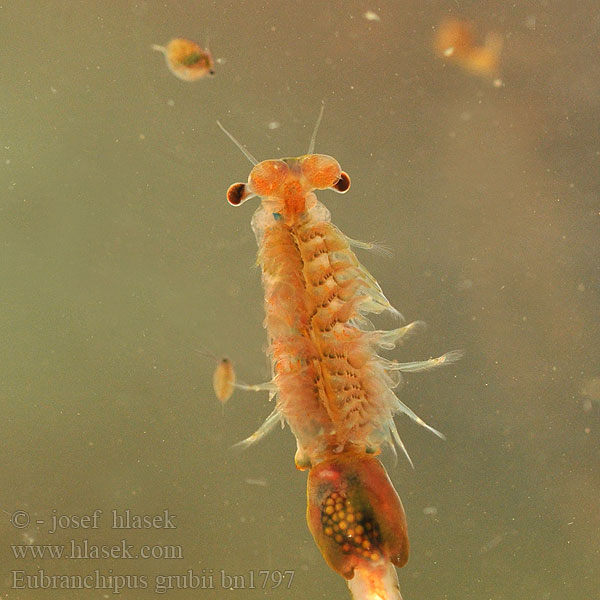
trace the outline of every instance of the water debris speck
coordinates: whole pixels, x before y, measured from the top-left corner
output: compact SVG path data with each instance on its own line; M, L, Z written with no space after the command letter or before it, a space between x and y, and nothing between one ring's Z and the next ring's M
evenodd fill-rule
M371 10L367 10L363 15L366 20L371 21L381 21L381 19L379 15L375 12Z
M267 481L264 479L257 479L247 478L244 480L246 484L253 485L264 487L268 486L267 485Z

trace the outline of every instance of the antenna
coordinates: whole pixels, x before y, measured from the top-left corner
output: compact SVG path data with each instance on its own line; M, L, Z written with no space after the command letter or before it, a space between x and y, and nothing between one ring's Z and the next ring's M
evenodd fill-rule
M324 106L325 104L323 100L321 102L321 107L319 115L314 129L310 141L309 148L307 154L313 154L314 152L316 137L323 115L324 111Z
M217 119L217 124L220 128L230 139L253 165L257 165L259 161L230 133Z

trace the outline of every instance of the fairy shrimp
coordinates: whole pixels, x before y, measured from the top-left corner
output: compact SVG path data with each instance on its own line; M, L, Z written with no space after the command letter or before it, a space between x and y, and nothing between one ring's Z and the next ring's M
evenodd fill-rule
M404 372L417 372L456 361L461 355L460 351L449 352L439 358L403 364L378 356L378 349L391 350L424 326L420 320L388 331L375 329L366 315L386 313L401 319L376 281L354 254L352 246L367 247L371 245L352 240L331 223L330 212L315 196L315 190L330 190L345 194L350 188L350 177L331 156L314 153L315 128L307 155L258 162L218 123L254 165L246 183L233 183L227 191L227 201L237 207L255 195L262 200L251 221L258 245L258 262L262 271L268 340L273 380L249 389L267 389L276 400L275 408L263 425L240 445L246 446L260 439L279 422L288 424L297 441L296 468L309 471L307 486L307 524L323 556L331 568L347 579L354 600L401 600L396 568L407 563L409 547L406 520L402 503L377 455L384 444L406 451L394 424L394 414L403 413L441 437L394 394Z
M152 45L152 49L163 53L169 70L177 77L185 81L195 81L209 75L214 75L214 60L212 55L208 48L204 49L197 43L187 39L181 38L176 38L169 41L165 47L158 45Z

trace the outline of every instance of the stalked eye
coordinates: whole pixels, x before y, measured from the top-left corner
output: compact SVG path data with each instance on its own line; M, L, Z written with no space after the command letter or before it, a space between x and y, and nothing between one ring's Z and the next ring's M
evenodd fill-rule
M248 191L246 184L242 183L235 183L230 186L227 191L227 199L230 204L234 206L238 206L240 205L253 195L253 194Z
M340 193L344 193L349 190L351 183L349 175L345 172L342 171L339 179L331 188Z
M250 174L249 183L254 193L262 197L273 195L276 190L278 190L289 172L289 168L282 160L267 160L261 162L254 167Z
M326 189L331 188L340 179L341 169L339 163L333 158L329 156L320 154L313 154L304 156L300 160L302 173L313 189Z

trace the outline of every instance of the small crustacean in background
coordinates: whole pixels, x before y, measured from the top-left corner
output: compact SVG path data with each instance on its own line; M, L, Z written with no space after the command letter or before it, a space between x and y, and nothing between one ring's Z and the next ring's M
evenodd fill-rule
M237 380L236 374L234 368L233 363L228 357L219 357L204 348L196 348L196 352L212 360L216 364L212 379L213 389L216 397L223 406L228 402L236 388L253 392L266 391L273 392L275 387L271 382L267 382L260 384L247 384Z
M231 360L225 357L218 360L218 363L213 374L213 387L216 397L223 405L230 399L233 393L235 385L235 372Z
M168 68L178 78L185 81L194 81L215 74L214 67L215 62L209 48L204 49L196 43L190 40L182 38L176 38L169 41L166 46L152 45L152 49L163 53L165 57Z
M216 364L212 379L213 388L216 398L224 405L231 397L236 386L236 377L232 361L226 357L219 357L204 348L195 350L200 354L212 360Z
M487 78L493 79L494 85L498 87L503 84L499 76L499 60L504 38L500 34L493 32L488 33L483 45L475 45L476 32L474 24L470 21L448 18L443 21L437 28L434 43L434 49L438 56L452 61L471 73Z

